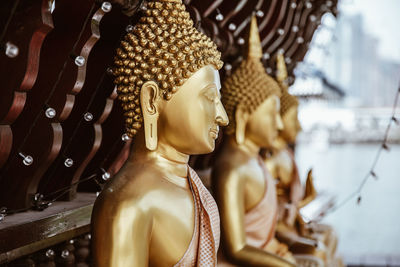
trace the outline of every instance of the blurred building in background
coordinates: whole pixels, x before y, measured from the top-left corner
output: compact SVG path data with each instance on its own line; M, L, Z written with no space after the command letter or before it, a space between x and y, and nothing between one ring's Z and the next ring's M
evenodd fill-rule
M380 39L371 34L365 26L364 18L361 13L351 14L342 11L336 20L330 13L322 17L322 24L315 35L305 61L299 64L296 70L297 80L290 90L294 94L300 96L303 100L302 111L300 115L303 123L304 132L300 139L311 143L316 133L325 136L327 142L336 143L363 143L380 142L391 114L395 94L400 82L400 61L395 58L390 59L380 56L379 49ZM400 143L400 129L393 129L390 134L389 143ZM396 45L395 38L392 45Z
M347 95L354 101L353 105L364 107L391 107L393 103L394 89L398 87L400 76L400 63L394 60L390 61L381 57L378 53L379 39L371 35L363 26L363 18L362 14L348 15L344 13L338 18L336 26L333 32L334 40L327 48L330 53L327 58L326 64L322 66L324 72L328 75L328 79L332 81L344 89Z

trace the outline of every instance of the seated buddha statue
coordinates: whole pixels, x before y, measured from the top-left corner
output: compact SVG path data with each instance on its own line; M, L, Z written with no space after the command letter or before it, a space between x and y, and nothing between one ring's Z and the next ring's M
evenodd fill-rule
M293 228L297 215L299 204L303 198L303 188L299 178L297 167L294 160L293 151L289 148L289 144L294 144L297 136L301 129L298 117L298 101L296 97L288 93L286 81L287 75L285 63L283 58L283 54L278 54L277 59L277 80L281 88L280 107L280 113L284 127L279 132L279 136L275 139L271 150L273 155L266 157L265 163L272 176L277 180L277 190L279 206L279 222L289 225Z
M132 146L128 160L118 173L108 182L95 202L92 215L92 249L94 266L133 267L152 266L156 267L185 266L216 266L220 235L218 208L213 198L201 182L198 176L188 165L189 155L213 152L220 127L228 124L228 118L220 99L220 81L218 71L223 64L216 46L208 37L196 30L181 0L159 0L148 2L148 7L132 31L124 36L116 52L114 73L118 96L123 108L126 124L126 132L132 139Z
M336 246L336 239L334 236L332 228L324 225L316 225L311 228L304 222L298 211L316 198L317 194L313 184L312 171L309 171L305 189L301 183L293 151L290 147L291 144L295 144L298 133L302 130L298 118L298 101L296 97L288 93L286 81L287 75L283 54L279 54L277 58L277 66L278 72L277 79L281 87L282 93L280 99L281 106L280 110L283 126L271 149L271 156L265 158L265 164L272 175L277 181L277 191L279 211L278 215L277 236L286 243L293 243L300 238L306 238L318 241L321 241L318 247L312 254L316 255L328 262L334 253ZM303 250L303 252L311 252ZM301 252L302 249L298 248Z
M277 212L275 185L273 179L266 169L259 155L260 148L271 146L282 123L279 114L279 103L280 89L277 83L266 73L261 61L262 53L256 19L254 16L251 21L244 59L234 71L232 75L226 78L221 89L222 101L227 112L230 123L224 132L224 139L219 152L216 157L211 176L212 189L219 208L221 219L221 240L222 252L218 256L218 266L295 266L295 261L287 246L278 242L274 237Z

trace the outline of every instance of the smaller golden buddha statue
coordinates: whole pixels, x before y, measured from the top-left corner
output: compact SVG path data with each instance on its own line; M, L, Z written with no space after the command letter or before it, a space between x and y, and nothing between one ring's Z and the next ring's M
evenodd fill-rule
M279 86L266 72L261 62L262 52L256 18L252 17L250 27L246 53L244 59L235 71L225 81L221 90L222 101L227 111L230 123L224 132L224 140L213 167L211 178L213 191L220 210L222 239L222 253L219 253L219 259L218 266L295 266L295 261L287 246L278 242L274 237L277 212L275 184L265 167L259 156L260 148L271 146L282 124L279 114L279 102L280 90Z
M122 105L126 122L127 134L133 138L130 156L117 175L108 182L94 204L92 216L92 249L94 266L105 267L123 267L216 266L220 234L218 210L214 200L197 175L188 165L189 155L213 152L220 127L228 124L228 118L220 99L220 81L218 71L222 66L220 55L212 41L193 27L193 23L181 0L158 0L148 2L148 8L135 26L133 31L124 37L116 53L114 74L119 99Z
M317 194L313 184L312 170L308 174L305 188L302 186L294 156L294 152L289 146L295 144L298 133L302 130L298 118L298 107L299 103L296 97L288 93L288 86L286 82L287 74L283 54L279 54L277 58L277 79L282 89L280 114L282 118L283 126L278 135L271 150L273 154L265 159L265 163L268 169L277 180L277 192L279 208L277 231L278 238L288 244L295 244L299 239L306 243L308 239L311 243L317 241L320 244L314 249L309 249L303 246L296 246L293 250L297 250L297 252L308 253L317 256L322 259L327 263L331 261L332 256L336 247L336 239L333 234L333 228L322 225L315 225L312 229L307 225L299 214L299 210L315 199Z
M277 188L278 197L280 208L279 207L280 214L278 217L288 225L294 225L298 210L298 204L303 198L303 189L299 177L296 165L295 166L293 151L289 148L289 144L295 144L298 133L302 130L298 118L298 101L296 97L288 93L286 81L287 75L283 54L278 54L277 59L277 80L281 88L281 92L280 103L281 103L280 112L283 124L283 128L279 132L278 137L274 140L274 144L272 148L272 156L265 160L268 169L274 178L278 179Z

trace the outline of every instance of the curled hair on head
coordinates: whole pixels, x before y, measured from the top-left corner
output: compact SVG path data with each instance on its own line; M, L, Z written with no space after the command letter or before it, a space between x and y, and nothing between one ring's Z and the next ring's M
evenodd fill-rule
M280 99L281 106L280 107L280 115L283 116L284 116L289 109L295 106L299 106L299 102L296 96L292 95L289 93L288 93L286 89L283 89L282 92Z
M117 49L114 61L115 67L113 71L115 78L114 82L117 87L118 98L121 102L124 112L126 129L129 136L133 137L142 126L143 118L140 102L140 91L143 84L148 81L153 81L157 83L160 89L161 97L168 101L179 87L197 71L207 65L212 65L218 70L222 67L221 54L217 49L216 44L208 37L194 28L193 23L190 16L181 0L159 0L148 2L147 9L131 33L126 34Z

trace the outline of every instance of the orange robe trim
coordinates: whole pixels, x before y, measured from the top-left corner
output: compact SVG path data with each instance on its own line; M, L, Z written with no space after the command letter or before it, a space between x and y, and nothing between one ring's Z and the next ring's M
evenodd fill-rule
M252 246L260 248L265 248L269 241L274 237L277 220L278 210L277 202L276 189L274 180L270 174L267 170L261 158L259 158L259 165L263 170L266 183L266 187L264 196L258 204L254 207L245 213L245 221L246 243Z
M195 224L193 237L188 249L178 263L173 266L177 267L200 266L217 266L217 251L219 247L220 237L220 220L217 206L214 199L205 187L196 173L193 169L189 167L188 177L195 204Z

